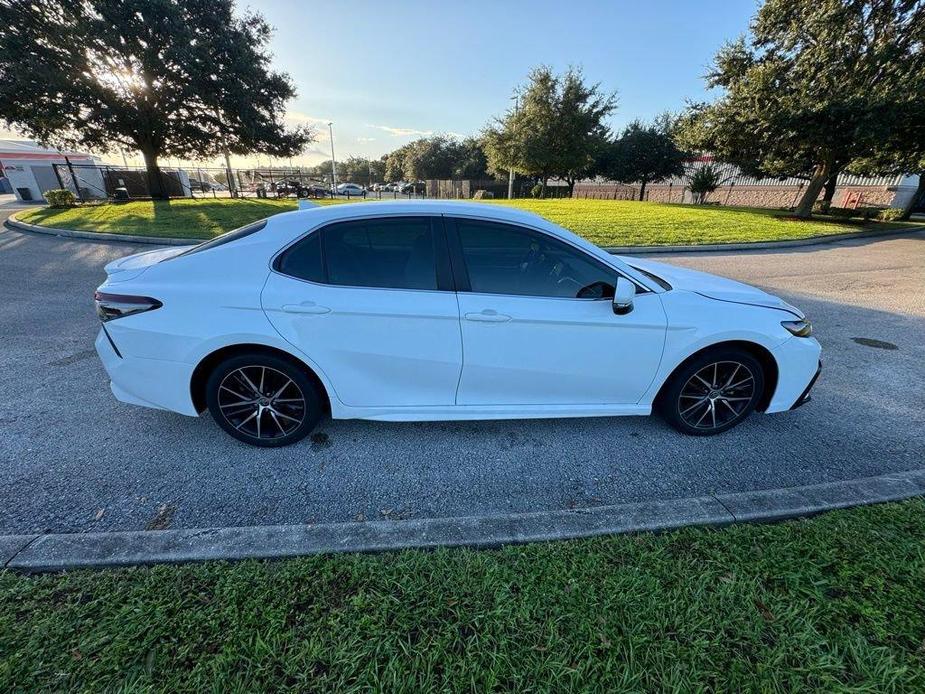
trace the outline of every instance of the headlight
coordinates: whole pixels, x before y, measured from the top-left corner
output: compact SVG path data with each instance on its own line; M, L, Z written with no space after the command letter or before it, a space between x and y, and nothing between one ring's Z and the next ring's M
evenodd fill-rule
M781 325L796 337L809 337L812 333L812 325L810 321L805 319L800 320L790 321L782 321Z

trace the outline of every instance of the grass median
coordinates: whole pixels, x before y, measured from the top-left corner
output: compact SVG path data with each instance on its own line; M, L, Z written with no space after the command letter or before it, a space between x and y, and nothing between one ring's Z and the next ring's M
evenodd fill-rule
M599 200L567 199L497 201L489 204L507 204L542 215L601 246L676 245L791 240L863 230L904 228L910 224L870 222L866 224L817 220L799 221L789 218L786 212L778 210ZM64 209L42 208L21 213L17 216L25 222L58 228L176 238L205 239L267 216L296 209L294 200L224 199L198 199L163 202L140 201L117 204L90 205ZM328 205L344 201L321 201Z
M25 577L0 571L0 688L4 691L68 690L257 691L281 689L342 691L633 690L801 691L806 690L923 691L925 684L925 500L833 512L810 520L515 546L489 551L462 549L316 557L276 562L213 563Z

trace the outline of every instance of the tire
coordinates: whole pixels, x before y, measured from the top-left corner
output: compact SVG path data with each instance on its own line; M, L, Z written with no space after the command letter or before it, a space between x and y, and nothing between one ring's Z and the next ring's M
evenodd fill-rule
M736 426L747 418L755 408L764 390L764 373L761 364L747 351L735 348L718 348L705 351L684 363L671 375L659 396L658 408L666 421L675 429L685 434L697 436L718 435Z
M288 360L268 354L248 353L229 358L214 368L206 383L206 398L209 411L216 423L234 438L254 446L267 447L285 446L301 440L315 428L323 413L322 398L315 385L302 369Z

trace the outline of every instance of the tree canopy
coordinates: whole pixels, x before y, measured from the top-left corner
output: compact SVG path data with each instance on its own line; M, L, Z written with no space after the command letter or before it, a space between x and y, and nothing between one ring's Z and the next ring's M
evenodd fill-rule
M125 0L1 0L0 5L0 119L43 143L108 152L124 148L140 151L145 159L153 195L162 195L157 159L166 156L190 159L211 158L225 150L234 154L262 153L278 157L297 155L313 137L307 128L285 129L283 122L286 102L296 94L288 75L272 70L266 46L272 29L259 14L235 15L233 0L148 0L142 3Z
M570 192L578 178L594 174L596 157L610 134L604 120L616 109L616 95L602 92L599 84L587 85L580 70L570 68L564 75L556 75L545 65L530 72L528 82L518 93L518 106L488 127L483 135L489 166L496 170L511 169L541 181L544 193L546 184L551 177L558 177L568 181Z
M682 176L685 172L685 161L688 155L678 147L673 136L674 120L669 114L664 114L648 125L639 120L632 121L617 139L607 145L599 162L599 173L609 179L625 183L640 183L639 199L644 201L646 185L651 182L658 182L673 176Z
M389 181L402 180L414 181L429 179L475 179L487 177L486 165L487 161L480 142L475 138L470 138L460 141L450 135L438 135L419 138L393 151L386 156L385 177Z
M921 146L912 139L925 115L925 4L920 0L766 0L751 23L751 37L725 45L716 56L707 84L725 91L715 103L694 105L684 129L686 142L755 174L778 176L804 176L810 180L795 213L807 218L824 184L853 161L891 141L901 150Z

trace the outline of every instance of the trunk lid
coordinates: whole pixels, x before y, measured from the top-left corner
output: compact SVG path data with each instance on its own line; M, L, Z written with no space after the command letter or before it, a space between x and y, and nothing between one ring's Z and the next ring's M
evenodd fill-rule
M186 246L175 246L150 250L123 257L106 264L104 268L110 283L125 281L139 276L149 267L163 261L177 256L195 246L196 244Z

